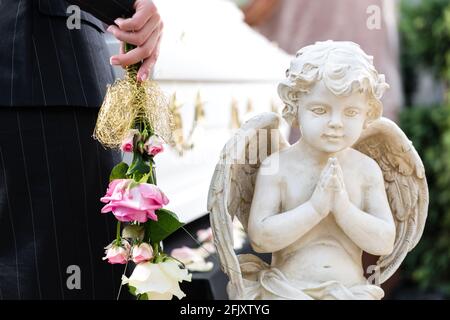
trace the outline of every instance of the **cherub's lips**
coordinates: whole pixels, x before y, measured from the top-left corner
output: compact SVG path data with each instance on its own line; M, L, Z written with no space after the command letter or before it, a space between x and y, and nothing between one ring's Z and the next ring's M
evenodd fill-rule
M344 135L330 134L325 134L323 135L325 138L332 139L340 139L344 137Z

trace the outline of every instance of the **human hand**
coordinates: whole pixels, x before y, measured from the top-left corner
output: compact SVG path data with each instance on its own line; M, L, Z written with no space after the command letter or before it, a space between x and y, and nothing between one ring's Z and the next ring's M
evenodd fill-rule
M120 54L114 55L110 58L111 65L120 65L124 67L143 61L137 74L137 80L142 81L146 80L149 76L150 70L156 62L159 54L159 48L163 27L163 23L155 5L152 0L135 0L134 7L136 11L132 18L125 19L119 18L115 20L116 25L112 25L108 27L107 31L112 33L117 39L122 41L121 46ZM125 54L124 46L125 42L137 47Z
M322 171L315 189L310 199L310 203L319 215L323 218L328 215L332 208L334 197L335 188L334 184L336 179L333 174L335 170L334 165L334 158L330 158Z

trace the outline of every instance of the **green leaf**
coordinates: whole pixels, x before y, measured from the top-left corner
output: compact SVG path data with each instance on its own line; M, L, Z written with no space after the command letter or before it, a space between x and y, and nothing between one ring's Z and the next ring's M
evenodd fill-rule
M155 212L158 217L158 221L149 220L146 224L146 230L152 244L158 243L166 238L171 234L180 228L183 224L178 219L176 214L166 209L160 209Z
M121 162L118 164L112 169L109 179L110 183L112 180L119 179L125 179L128 168L128 164L125 163L125 162Z
M136 296L136 288L131 286L128 286L128 287L130 294L133 294L131 295Z
M139 295L138 301L139 300L149 300L148 297L147 293L143 294Z
M132 163L128 169L127 173L125 174L129 175L133 175L134 173L145 174L149 172L150 171L150 167L146 163L145 159L143 157L141 153L135 152L133 158Z
M142 133L142 141L146 142L149 136L149 134L147 128L145 128Z
M150 173L146 173L148 174L145 174L140 178L139 183L147 183L150 175Z

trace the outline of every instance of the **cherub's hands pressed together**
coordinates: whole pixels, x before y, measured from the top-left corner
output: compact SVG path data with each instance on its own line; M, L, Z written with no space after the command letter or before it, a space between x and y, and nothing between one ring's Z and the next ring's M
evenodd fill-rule
M107 31L112 33L117 39L122 41L120 54L112 56L110 60L111 64L116 65L120 65L123 67L134 64L141 61L143 62L138 72L137 77L139 81L143 81L147 79L151 68L155 64L159 54L159 48L163 27L163 23L155 5L152 0L136 0L134 6L136 12L131 18L125 19L119 18L115 20L115 24L108 27ZM124 54L124 42L137 46L136 48Z
M347 190L345 186L343 173L340 165L336 158L334 158L333 162L333 172L334 192L334 196L332 210L333 214L340 214L345 212L350 204L350 202Z
M311 197L310 202L313 207L319 215L323 218L328 215L332 208L334 192L333 187L333 162L331 157L322 171L315 189Z
M345 211L350 203L349 197L345 185L342 170L336 158L329 158L327 164L322 171L321 175L311 198L310 201L317 213L323 218L327 216L331 212L338 214Z

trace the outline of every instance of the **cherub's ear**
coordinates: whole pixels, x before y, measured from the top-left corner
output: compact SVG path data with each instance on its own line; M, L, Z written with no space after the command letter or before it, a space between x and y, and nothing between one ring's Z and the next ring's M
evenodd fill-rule
M285 105L282 116L291 126L298 126L297 111L299 99L299 93L295 90L288 84L284 83L280 83L278 87L278 93L281 99Z
M285 83L280 83L278 87L278 93L281 99L287 104L297 104L298 100L298 96L294 89L289 85Z

